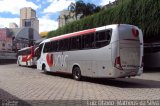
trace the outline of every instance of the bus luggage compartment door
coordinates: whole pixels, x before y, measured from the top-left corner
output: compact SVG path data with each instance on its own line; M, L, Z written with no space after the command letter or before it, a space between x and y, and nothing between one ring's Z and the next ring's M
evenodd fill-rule
M132 41L131 43L131 41L127 43L125 41L125 43L121 41L120 44L120 57L121 65L123 70L133 70L138 71L138 70L140 66L140 43L136 41Z

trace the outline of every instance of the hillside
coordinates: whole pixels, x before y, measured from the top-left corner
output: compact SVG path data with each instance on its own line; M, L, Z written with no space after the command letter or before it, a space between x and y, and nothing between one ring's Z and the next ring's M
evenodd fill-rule
M47 36L50 37L57 36L63 34L69 33L81 30L93 28L111 24L120 24L118 23L125 24L130 24L135 25L142 29L144 36L145 42L151 42L160 41L160 0L120 0L118 5L117 5L113 7L102 11L96 14L89 16L77 21L75 21L66 25L63 27L59 28L56 30L49 32Z

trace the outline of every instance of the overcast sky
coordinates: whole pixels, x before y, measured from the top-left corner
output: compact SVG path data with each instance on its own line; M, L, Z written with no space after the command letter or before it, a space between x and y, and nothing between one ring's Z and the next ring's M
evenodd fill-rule
M69 6L71 2L76 2L76 0L0 0L0 28L9 27L9 23L15 22L19 27L19 23L20 9L24 7L31 7L36 10L38 19L39 19L39 27L40 32L54 30L58 28L58 20L59 12L65 9ZM101 6L105 5L109 3L109 1L116 1L114 0L82 0L86 3L91 2L89 3L93 3L97 5L101 5Z

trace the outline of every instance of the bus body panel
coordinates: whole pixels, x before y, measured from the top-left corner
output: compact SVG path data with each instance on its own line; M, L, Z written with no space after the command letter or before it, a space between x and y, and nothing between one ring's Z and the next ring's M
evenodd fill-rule
M78 65L81 68L82 72L81 74L84 76L95 77L99 77L103 76L106 77L109 72L108 70L111 69L112 66L111 55L111 46L106 47L102 48L95 50L97 49L89 50L91 51L86 50L76 51L69 51L62 54L61 52L50 53L47 53L43 54L43 60L41 60L41 63L44 63L46 67L47 71L56 72L61 72L72 73L72 69L74 65ZM48 54L52 54L53 56L53 66L49 67L49 66L46 59L47 55ZM106 50L107 48L107 52L102 52ZM43 68L39 68L40 70ZM113 70L109 70L111 71Z

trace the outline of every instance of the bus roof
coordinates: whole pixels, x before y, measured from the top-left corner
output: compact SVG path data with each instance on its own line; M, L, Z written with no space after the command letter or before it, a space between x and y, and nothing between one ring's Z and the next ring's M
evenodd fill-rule
M58 40L71 37L76 36L77 36L90 33L102 30L112 28L112 29L117 27L118 26L122 25L125 26L132 26L134 25L124 24L111 24L113 25L109 25L95 28L91 29L84 30L75 32L62 35L57 36L55 37L49 38L41 42L40 44L43 43L52 41L57 40Z
M31 47L26 47L19 50L17 51L21 51L25 50L30 49L34 46L29 46Z

